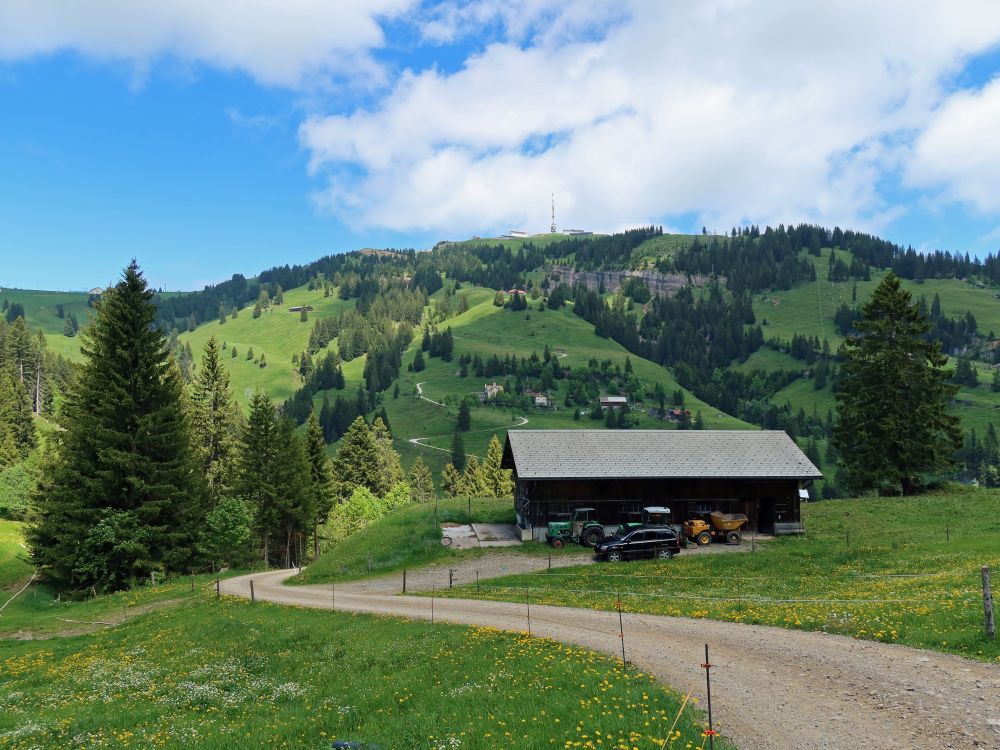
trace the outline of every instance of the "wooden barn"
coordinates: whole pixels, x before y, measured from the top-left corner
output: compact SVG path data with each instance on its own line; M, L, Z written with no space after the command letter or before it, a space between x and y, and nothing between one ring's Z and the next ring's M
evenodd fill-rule
M621 430L511 430L507 434L502 465L513 472L517 521L524 539L544 540L546 524L582 506L596 507L601 522L608 527L649 505L666 505L672 509L674 522L679 524L695 513L716 510L745 513L750 520L749 528L765 534L802 533L800 504L810 483L823 475L783 431Z

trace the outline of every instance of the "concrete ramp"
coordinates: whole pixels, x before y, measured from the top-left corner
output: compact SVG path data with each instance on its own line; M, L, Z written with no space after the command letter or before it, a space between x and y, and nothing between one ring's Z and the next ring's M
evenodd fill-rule
M477 538L481 547L496 547L517 546L522 543L520 531L514 524L472 524L472 528Z

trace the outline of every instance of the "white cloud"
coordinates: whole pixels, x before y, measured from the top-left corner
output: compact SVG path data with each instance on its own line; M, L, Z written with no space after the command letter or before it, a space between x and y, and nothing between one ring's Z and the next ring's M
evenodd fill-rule
M979 91L961 92L952 96L935 113L928 127L917 140L907 171L908 181L914 186L940 189L946 200L969 204L979 211L987 213L1000 211L1000 79L995 79Z
M367 51L384 43L379 18L398 14L412 6L414 0L179 0L95 0L88 2L53 0L0 0L0 59L16 60L68 50L99 58L130 60L141 68L162 55L244 72L267 85L298 86L314 74L374 72Z
M329 181L316 202L356 226L455 233L520 226L536 229L547 225L548 193L555 190L560 224L603 228L692 212L709 226L722 227L741 221L812 220L877 227L899 214L878 190L879 179L900 167L909 137L923 129L946 94L941 83L960 69L967 58L1000 40L1000 6L987 0L800 3L796 0L719 0L696 3L636 0L627 6L628 20L614 23L600 40L584 32L580 41L532 32L526 45L512 28L509 39L491 45L451 75L435 70L403 74L378 106L344 115L311 117L300 129L300 139L311 158L311 170ZM470 13L492 18L498 4L486 0L439 11L442 40L462 33ZM614 19L620 4L585 3L582 17ZM557 17L548 19L551 28L585 28L589 22L564 23ZM512 8L537 8L533 2L511 2Z

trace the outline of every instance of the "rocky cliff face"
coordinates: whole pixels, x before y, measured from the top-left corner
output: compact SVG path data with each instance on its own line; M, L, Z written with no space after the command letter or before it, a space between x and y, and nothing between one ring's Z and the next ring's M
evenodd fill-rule
M628 277L638 278L644 281L654 295L670 296L688 283L698 286L707 285L709 278L698 275L689 277L682 274L665 274L650 270L579 271L569 266L554 266L549 269L549 277L566 283L571 287L577 284L584 284L588 289L599 290L603 286L606 292L616 292Z

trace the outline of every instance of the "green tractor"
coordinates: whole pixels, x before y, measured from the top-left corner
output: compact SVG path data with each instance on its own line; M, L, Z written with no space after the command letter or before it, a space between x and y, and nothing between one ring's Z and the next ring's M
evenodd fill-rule
M564 547L567 542L577 542L584 546L592 547L601 541L605 535L603 526L595 519L596 509L588 507L574 509L571 518L566 520L550 521L547 525L546 541L553 547L558 549Z

